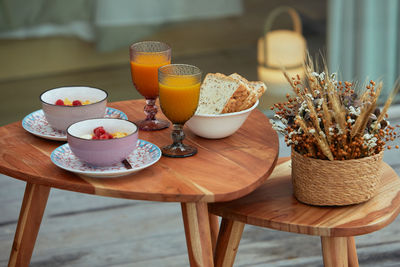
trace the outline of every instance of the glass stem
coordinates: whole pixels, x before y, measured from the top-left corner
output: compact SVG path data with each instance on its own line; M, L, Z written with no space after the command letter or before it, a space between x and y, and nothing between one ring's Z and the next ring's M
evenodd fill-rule
M178 147L183 149L183 146L182 141L184 140L185 136L183 129L183 124L173 124L173 128L171 134L171 135L173 141L173 145L174 147Z
M146 99L146 104L144 108L144 112L146 116L146 120L155 120L155 115L157 114L158 110L157 106L155 105L156 99Z

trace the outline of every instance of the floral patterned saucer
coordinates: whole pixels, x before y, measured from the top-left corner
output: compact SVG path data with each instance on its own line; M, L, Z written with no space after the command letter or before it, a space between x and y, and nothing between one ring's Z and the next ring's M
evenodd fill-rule
M65 132L56 130L51 127L47 121L45 117L44 113L42 109L41 109L27 115L22 121L22 125L25 130L37 136L47 139L61 141L67 141L67 136ZM121 111L110 107L106 107L105 117L116 117L127 120L127 115Z
M132 169L127 169L123 163L117 163L108 167L96 167L83 162L76 157L70 149L69 145L65 144L55 149L50 156L53 163L62 169L86 176L100 178L107 178L123 176L137 172L154 164L161 158L161 151L158 146L144 140L138 139L136 150L127 157L128 162L132 165Z

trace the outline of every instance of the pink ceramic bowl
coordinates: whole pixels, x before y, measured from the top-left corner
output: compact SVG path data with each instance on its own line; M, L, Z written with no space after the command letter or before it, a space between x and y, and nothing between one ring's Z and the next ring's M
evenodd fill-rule
M128 120L107 118L102 118L100 119L90 119L77 122L69 126L67 130L67 140L72 152L81 160L95 166L110 166L123 160L136 149L138 136L138 128L136 124ZM111 139L103 139L96 140L81 138L84 136L93 133L93 130L101 125L108 133L123 132L127 133L128 135L124 137Z
M47 120L52 127L57 130L66 131L69 125L78 121L94 118L100 118L104 117L106 108L108 94L103 90L96 88L80 86L74 86L70 87L63 87L47 90L39 96L42 103L42 108ZM72 101L77 100L84 101L88 100L92 103L90 104L79 106L66 106L54 105L59 98L63 100L67 98Z

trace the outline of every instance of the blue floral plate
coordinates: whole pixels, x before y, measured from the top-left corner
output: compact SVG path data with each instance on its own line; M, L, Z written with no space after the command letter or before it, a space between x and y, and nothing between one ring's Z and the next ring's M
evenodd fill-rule
M56 130L51 127L47 121L45 117L44 113L42 109L41 109L27 115L22 121L22 125L25 130L31 133L36 136L51 140L63 141L67 141L67 137L66 132ZM106 107L105 117L115 117L127 120L128 118L126 114L119 110L110 107Z
M159 147L147 141L139 139L138 138L137 147L126 159L133 168L129 169L122 163L117 163L111 166L103 167L97 167L86 163L77 158L70 149L69 145L65 144L55 149L51 155L51 159L54 164L63 169L81 175L99 178L104 178L117 177L135 173L156 163L160 158L162 153Z

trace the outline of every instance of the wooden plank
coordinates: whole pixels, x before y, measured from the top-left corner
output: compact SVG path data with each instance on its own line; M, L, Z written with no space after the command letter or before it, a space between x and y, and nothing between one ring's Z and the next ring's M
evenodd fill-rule
M45 262L55 263L58 257L65 258L65 262L80 255L89 257L81 260L92 262L91 257L97 253L102 254L97 264L115 259L114 256L120 255L122 259L115 262L143 261L150 260L155 257L163 258L172 256L176 254L176 246L181 248L179 255L183 255L185 260L183 265L188 265L182 221L178 204L174 203L162 205L162 203L142 202L143 206L137 210L137 206L120 206L113 209L99 209L86 212L72 212L87 205L85 200L79 201L75 200L70 204L77 204L81 207L71 207L67 201L64 205L64 211L61 215L58 211L61 207L54 207L53 212L49 211L43 221L32 263ZM5 241L12 240L15 224L0 228L0 248L2 260L9 257L2 251ZM65 213L69 205L71 213ZM118 252L118 247L123 248L123 252ZM158 215L161 220L154 220ZM137 251L131 257L132 251Z
M78 194L60 190L52 190L49 199L32 259L32 266L59 266L64 262L66 266L72 267L89 266L119 266L123 267L160 266L183 267L189 265L179 204L173 203L163 203L138 201L132 206L118 206L125 203L117 199ZM317 237L286 233L247 225L243 234L234 266L283 266L310 267L322 265L322 259L320 241ZM356 237L360 266L370 267L377 266L395 266L400 260L400 239L398 233L400 229L400 217L382 230L366 235ZM8 258L16 225L15 223L0 227L0 266L7 266ZM18 217L19 208L17 203L14 211L9 210L5 212L4 205L0 205L0 222L4 215L11 212L15 221ZM23 193L23 185L18 191L8 192L15 195L15 202L21 204ZM0 179L11 184L24 183L2 176ZM4 183L0 190L0 200L8 188ZM101 206L110 207L101 211Z
M212 214L209 214L209 220L211 236L211 240L213 253L215 253L216 246L219 230L219 226L220 222L219 221L219 217Z
M236 255L242 235L244 228L245 224L241 222L235 221L230 220L223 218L221 222L221 226L218 240L214 258L215 266L218 267L228 267L233 266Z
M347 242L347 238L343 237L321 237L322 250L324 262L324 267L348 267Z
M29 266L30 261L33 251L45 208L50 190L50 187L28 183L27 183L20 213L9 260L9 267L20 266L22 267Z
M181 203L182 210L182 214L185 230L186 241L188 250L189 261L191 267L214 267L213 258L213 247L211 239L210 224L208 213L207 203L203 203Z
M357 253L355 241L354 237L348 237L347 240L347 245L348 263L349 267L357 267L359 266Z

